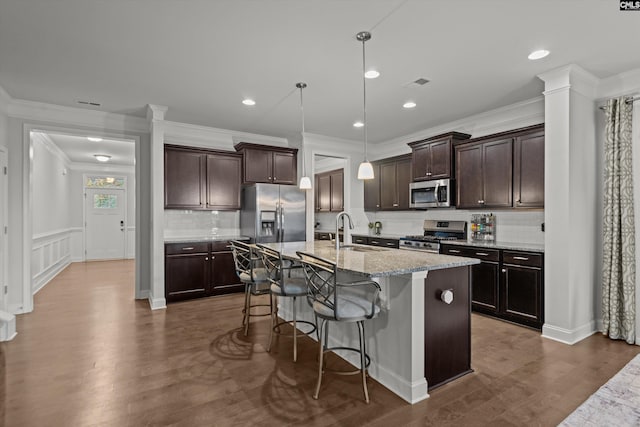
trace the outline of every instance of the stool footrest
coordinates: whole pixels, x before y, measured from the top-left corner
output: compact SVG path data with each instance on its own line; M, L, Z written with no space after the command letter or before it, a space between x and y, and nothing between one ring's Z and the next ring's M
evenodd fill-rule
M274 334L281 336L288 337L293 337L293 332L289 333L284 333L279 331L279 328L284 325L288 325L293 327L293 320L289 321L282 321L278 323L273 326L273 330ZM300 320L296 320L296 324L303 324L311 326L313 328L310 330L305 332L300 330L299 333L303 335L309 335L315 332L317 329L315 324L309 321Z
M323 368L323 372L330 372L334 374L341 375L352 375L361 374L361 369L357 369L353 371L342 371ZM332 351L337 350L341 350L352 351L360 355L360 350L356 348L348 347L342 347L338 346L340 347L335 347L325 348L323 351L325 354ZM369 367L371 360L369 356L365 352L365 358L366 362L365 365L365 369Z

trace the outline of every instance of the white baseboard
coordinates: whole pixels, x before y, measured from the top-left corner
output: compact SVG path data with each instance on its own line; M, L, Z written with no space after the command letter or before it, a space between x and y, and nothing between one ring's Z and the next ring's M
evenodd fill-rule
M166 300L164 297L160 298L153 298L150 294L148 298L151 310L166 309Z
M53 279L58 274L71 264L69 256L67 255L61 259L58 263L52 266L48 269L32 279L32 283L33 289L32 293L34 295Z
M141 299L139 300L145 299L149 299L150 295L150 291L148 290L140 290L136 296L135 299Z
M565 344L572 345L592 335L598 331L596 327L596 321L592 320L586 324L572 330L567 329L547 324L543 325L542 332L543 337L560 342Z
M9 304L7 308L10 313L14 315L24 314L30 312L30 311L25 310L24 306L19 304Z
M17 335L16 328L16 323L15 316L9 312L0 311L0 341L9 341L13 339Z

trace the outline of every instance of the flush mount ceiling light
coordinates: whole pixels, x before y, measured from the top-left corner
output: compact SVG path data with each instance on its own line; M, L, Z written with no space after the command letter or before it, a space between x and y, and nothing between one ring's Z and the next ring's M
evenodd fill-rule
M253 106L257 103L252 99L247 98L242 101L243 104L249 106Z
M528 59L531 60L536 60L541 59L549 55L550 52L547 50L541 49L543 50L538 50L534 51L528 55Z
M367 158L367 137L366 114L366 81L365 72L366 68L365 51L365 42L371 39L371 33L363 31L356 34L356 39L362 42L362 55L363 63L362 61L363 84L363 122L362 120L364 131L364 161L359 165L357 178L361 180L374 179L374 173L372 165Z
M362 122L358 121L354 123L353 122L353 127L359 128L364 126L364 124Z
M369 70L363 75L367 78L370 79L374 79L380 76L380 74L378 71L374 70Z
M407 109L411 109L416 107L417 104L414 102L410 101L403 104L403 108Z
M300 105L302 121L302 140L301 144L302 164L302 176L299 183L299 188L305 190L311 189L312 187L310 178L306 174L304 150L305 119L304 113L303 94L303 89L307 87L307 84L303 82L300 82L295 85L300 91Z
M103 139L99 137L87 137L88 140L92 142L101 142Z
M110 155L100 154L95 154L94 156L97 160L101 162L105 162L109 161L111 157Z

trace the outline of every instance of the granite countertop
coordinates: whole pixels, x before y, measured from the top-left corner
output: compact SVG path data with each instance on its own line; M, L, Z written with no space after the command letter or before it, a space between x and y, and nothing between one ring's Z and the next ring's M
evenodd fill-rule
M297 258L296 251L304 251L335 262L337 257L338 269L342 271L370 277L380 277L407 274L415 272L443 269L478 264L479 260L467 258L416 251L406 251L397 249L374 247L363 245L351 245L353 249L339 249L337 256L334 244L328 241L316 241L312 242L300 242L274 243L266 245L280 252L286 257Z
M544 244L528 243L499 242L490 241L490 242L466 240L460 240L456 241L452 240L450 241L442 241L441 244L454 245L469 246L493 249L501 249L514 250L544 253Z
M372 234L365 232L352 232L351 234L352 236L369 237L379 238L394 239L399 239L407 235L401 234L387 234L383 233L378 235ZM335 233L335 229L333 230L319 229L315 229L314 232L325 233L331 233L333 236ZM344 234L343 230L339 230L339 234Z
M174 243L197 242L202 242L225 241L236 240L247 241L251 239L247 236L231 235L212 235L208 236L202 236L180 237L164 237L164 243Z

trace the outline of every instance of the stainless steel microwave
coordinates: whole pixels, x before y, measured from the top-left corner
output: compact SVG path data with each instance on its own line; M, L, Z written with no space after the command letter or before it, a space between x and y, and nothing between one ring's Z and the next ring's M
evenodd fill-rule
M417 182L410 183L409 192L410 208L424 209L429 208L451 207L455 205L454 194L455 196L454 180L448 179Z

